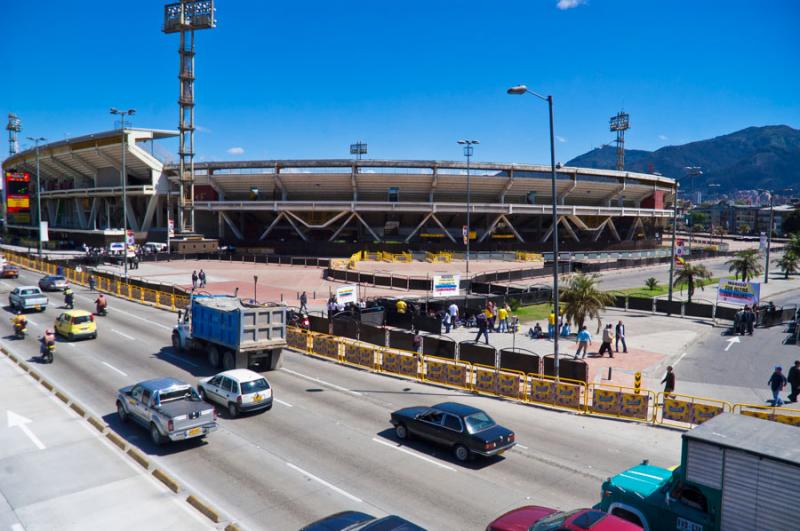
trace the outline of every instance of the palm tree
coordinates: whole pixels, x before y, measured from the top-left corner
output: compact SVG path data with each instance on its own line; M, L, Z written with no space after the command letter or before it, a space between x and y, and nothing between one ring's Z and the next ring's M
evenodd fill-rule
M790 234L790 240L786 248L786 252L790 252L796 256L800 258L800 233Z
M695 291L695 285L699 286L701 290L703 290L703 286L702 282L696 283L700 280L712 278L712 274L704 265L700 264L695 265L690 262L686 262L682 268L677 271L673 285L677 286L682 283L687 284L688 302L690 302Z
M726 262L726 265L729 265L729 272L735 272L737 280L740 276L744 282L761 274L763 267L760 261L760 256L758 250L754 249L747 249L749 250L740 251L736 253L734 258Z
M598 276L579 273L571 279L568 285L560 290L560 300L566 319L576 323L579 330L587 320L597 319L598 333L601 325L600 313L607 306L614 303L614 295L598 289Z
M785 279L788 279L791 273L796 273L800 267L800 260L798 256L791 251L786 251L782 257L781 257L773 262L784 271Z
M645 282L646 287L650 290L655 290L658 286L658 280L653 277L649 277Z

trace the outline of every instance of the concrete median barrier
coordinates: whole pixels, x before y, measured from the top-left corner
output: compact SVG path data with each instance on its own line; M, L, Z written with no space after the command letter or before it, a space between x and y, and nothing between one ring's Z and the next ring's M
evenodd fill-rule
M152 473L154 477L155 477L175 493L178 493L180 490L180 486L178 482L161 469L155 468Z
M240 531L243 529L234 523L232 523L227 525L224 529L224 531Z
M48 381L42 378L41 383L47 390L52 391L54 390L54 388L53 384Z
M78 414L79 416L84 417L86 416L86 412L84 408L78 404L74 402L70 403L70 408Z
M193 495L191 495L186 498L187 502L213 522L218 524L220 521L220 516L218 512L209 505L203 501Z
M105 435L109 440L117 446L124 451L127 445L125 441L118 435L114 431L110 431Z
M101 433L104 433L108 426L99 419L91 415L87 420L93 427Z
M69 402L69 398L62 392L57 390L55 393L56 397L67 405Z
M37 381L41 381L42 379L41 375L37 372L34 370L30 368L27 369L27 370L30 375Z
M135 461L141 466L146 469L149 469L150 465L150 461L140 452L134 448L130 448L126 453Z

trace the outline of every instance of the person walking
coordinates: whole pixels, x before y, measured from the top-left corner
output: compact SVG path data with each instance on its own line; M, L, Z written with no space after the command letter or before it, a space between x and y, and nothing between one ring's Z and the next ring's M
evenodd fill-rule
M791 388L791 391L789 395L789 402L797 402L797 398L800 391L800 360L796 360L793 366L788 370L787 380Z
M668 366L666 374L661 383L665 385L664 390L664 396L670 396L673 392L675 388L675 375L672 366Z
M620 320L617 324L615 328L615 335L616 333L615 342L615 349L618 354L619 350L619 344L622 340L623 349L623 353L627 353L627 347L625 339L625 327L624 323Z
M508 311L505 307L501 307L497 310L498 320L498 332L508 332Z
M580 357L585 358L587 353L588 348L592 343L592 339L591 335L588 331L586 326L583 325L577 335L576 340L578 347L574 358L577 359Z
M780 396L781 391L785 388L787 381L786 377L783 375L781 366L776 366L773 373L768 381L768 385L770 386L773 396L771 401L772 405L777 407L783 405L783 402Z
M598 353L602 357L607 350L610 358L614 358L612 347L611 345L614 340L614 332L610 323L603 329L602 343Z
M452 324L453 329L457 328L456 324L457 318L459 314L459 310L457 304L454 302L448 306L447 312L450 316L451 326Z
M475 341L479 342L481 336L483 335L485 339L485 343L488 345L489 344L488 333L488 318L484 312L479 312L476 317L478 332Z
M198 278L199 278L197 273L194 269L191 276L192 282L192 290L197 289L198 282Z
M445 334L449 334L452 326L452 317L449 311L445 311L443 316L442 319L442 323L445 329Z
M88 279L89 290L91 291L95 291L96 287L96 280L94 276L90 272Z
M556 324L556 318L555 314L552 310L548 316L548 337L553 340L554 335L554 331Z
M302 312L307 311L307 296L306 291L303 291L301 295L300 296L300 311Z
M746 305L744 314L746 326L746 330L747 334L752 336L756 319L756 316L752 309Z

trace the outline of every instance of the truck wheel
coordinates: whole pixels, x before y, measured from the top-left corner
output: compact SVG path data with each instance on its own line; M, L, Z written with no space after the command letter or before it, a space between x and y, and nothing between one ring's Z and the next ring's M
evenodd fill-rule
M127 423L129 418L128 414L125 410L124 407L121 402L117 402L117 411L119 418L122 423Z
M150 431L151 439L153 443L160 446L164 444L164 439L163 437L154 423L150 423Z
M233 352L229 350L226 350L223 355L222 363L224 370L230 370L235 369L235 356Z
M173 349L175 353L181 353L182 349L181 348L180 339L177 333L173 333L172 336L172 343Z
M220 355L219 351L217 347L211 344L208 348L207 356L208 354L208 362L211 367L215 369L219 367L220 363Z

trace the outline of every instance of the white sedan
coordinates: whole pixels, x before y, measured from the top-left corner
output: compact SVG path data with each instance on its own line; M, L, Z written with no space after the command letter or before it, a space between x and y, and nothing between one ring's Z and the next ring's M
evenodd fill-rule
M198 383L198 393L202 399L219 404L226 407L231 417L235 417L244 411L267 410L271 409L273 401L273 396L270 384L262 375L247 369L235 369L222 372L212 377L202 379Z

